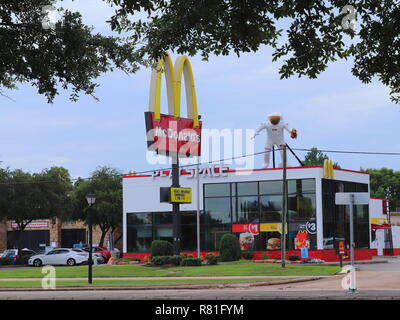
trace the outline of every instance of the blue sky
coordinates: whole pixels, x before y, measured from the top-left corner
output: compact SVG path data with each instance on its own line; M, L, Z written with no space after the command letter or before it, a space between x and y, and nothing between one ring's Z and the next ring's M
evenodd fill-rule
M287 80L280 80L278 73L279 63L272 63L270 48L263 48L258 52L241 56L213 57L206 63L198 57L190 58L196 81L199 108L205 128L254 129L270 113L276 111L281 112L289 125L298 129L299 135L297 140L287 140L290 146L297 148L317 147L323 149L392 152L400 151L400 144L397 131L400 107L389 100L389 90L378 82L365 85L350 74L351 62L342 61L331 64L328 70L315 80L294 77ZM128 76L118 71L103 75L99 80L100 86L97 91L99 102L90 97L82 96L78 102L69 102L67 91L58 96L53 105L47 104L45 97L38 95L35 89L29 85L20 85L18 90L5 91L15 102L0 96L1 115L0 120L0 159L3 165L35 172L50 166L63 166L69 169L73 177L86 177L99 165L107 165L118 168L123 172L156 169L160 167L147 164L144 119L143 113L147 110L150 78L150 70L144 68L135 74ZM64 7L80 10L87 24L95 26L96 31L109 34L109 27L105 22L112 14L113 10L99 0L63 2ZM332 155L331 159L348 169L387 167L400 170L400 157L382 156ZM264 135L256 140L255 151L262 151L264 142ZM256 168L262 165L262 157L256 157ZM290 159L291 164L296 164L295 159ZM163 108L167 110L165 98ZM299 152L299 156L303 157L305 153Z

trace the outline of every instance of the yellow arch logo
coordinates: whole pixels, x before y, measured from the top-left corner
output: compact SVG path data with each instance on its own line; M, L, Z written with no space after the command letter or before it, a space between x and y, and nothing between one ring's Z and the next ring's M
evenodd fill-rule
M187 118L192 119L194 128L199 128L199 122L197 100L193 74L191 65L189 59L185 56L178 57L174 66L169 54L166 52L164 57L160 59L156 68L152 70L149 104L149 111L154 112L154 117L155 121L160 121L161 80L163 71L165 74L165 78L167 91L168 107L169 115L173 116L177 119L181 118L180 112L182 75L184 76L186 93L187 111Z
M323 177L326 178L334 179L334 171L333 164L332 160L325 159L324 161L323 172Z

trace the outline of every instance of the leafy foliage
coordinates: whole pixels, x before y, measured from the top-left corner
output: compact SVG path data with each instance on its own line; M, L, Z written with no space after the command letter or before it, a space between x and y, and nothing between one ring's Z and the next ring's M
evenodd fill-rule
M68 216L66 220L80 220L87 221L88 213L88 206L86 198L86 194L93 193L96 195L96 200L93 206L93 225L97 225L101 229L102 235L98 246L102 246L106 235L109 231L113 232L122 226L122 190L121 173L116 169L108 167L98 167L91 175L90 179L86 180L78 180L75 185L74 200L75 206L74 213Z
M173 247L171 243L167 241L161 240L153 240L151 246L151 253L152 257L161 256L171 256L173 253Z
M211 253L210 253L206 255L207 263L209 265L217 265L219 260L219 257L218 256Z
M57 24L55 30L42 28L42 20L46 17L42 7L53 4L51 0L17 0L0 0L0 37L1 41L0 54L0 87L15 89L18 83L29 83L38 88L38 93L46 96L50 103L59 92L60 88L73 90L70 97L73 101L77 100L81 92L89 95L93 95L98 84L93 81L103 73L118 68L127 72L135 72L138 67L139 56L135 54L133 41L115 37L108 37L93 33L93 28L84 25L79 13L65 10L62 21Z
M210 54L227 55L232 52L239 54L245 52L254 52L264 45L274 48L273 60L283 60L279 73L283 79L294 75L316 78L321 72L325 71L330 63L340 59L353 58L354 64L351 73L364 83L369 83L376 77L384 84L390 87L393 101L400 102L400 61L399 44L400 9L396 0L362 0L358 1L340 0L302 0L255 0L249 1L227 0L131 0L127 1L117 0L105 0L118 7L110 21L112 29L121 32L126 31L131 33L132 38L135 42L143 44L139 49L140 55L148 55L152 61L156 60L167 50L175 50L180 54L194 55L199 53L207 60ZM348 13L339 13L347 5L353 5L357 12L356 18L360 25L357 39L354 30L342 28L342 21ZM148 13L146 19L132 19L139 11Z
M199 258L184 258L181 263L182 266L201 266L202 264L202 260Z
M370 169L362 170L370 173L370 189L371 197L382 198L386 198L390 199L390 207L393 212L397 207L400 207L400 171L395 171L391 169L385 168L379 169Z
M329 159L329 157L325 154L320 151L316 148L311 148L311 149L306 155L303 161L303 165L306 166L323 166L324 164L324 160ZM335 162L334 165L333 163L334 168L340 168L339 164Z
M224 234L221 239L219 252L221 261L235 261L240 259L241 255L241 251L239 242L238 238L234 235L230 234Z

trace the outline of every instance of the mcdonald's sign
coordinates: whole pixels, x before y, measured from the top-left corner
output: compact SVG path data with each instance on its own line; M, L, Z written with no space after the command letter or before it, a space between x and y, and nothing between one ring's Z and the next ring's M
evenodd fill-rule
M168 155L177 153L180 156L187 156L185 157L198 156L201 154L201 132L202 124L199 119L196 94L193 74L191 65L188 58L185 56L178 57L174 65L170 56L167 52L164 57L159 61L157 67L152 70L149 103L149 111L145 113L148 149L155 151L160 154ZM168 114L162 114L160 110L161 86L162 74L164 74L166 83L168 106ZM186 92L187 118L181 117L181 91L182 77L184 77L184 81Z
M326 178L334 179L334 171L333 164L332 160L325 159L324 161L323 172L323 177Z

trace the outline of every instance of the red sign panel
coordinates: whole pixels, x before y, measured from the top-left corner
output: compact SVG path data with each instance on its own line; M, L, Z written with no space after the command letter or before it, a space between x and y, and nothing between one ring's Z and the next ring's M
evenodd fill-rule
M147 133L148 149L164 155L168 155L176 152L180 155L188 157L195 156L199 156L201 153L201 133L202 123L199 121L199 128L194 128L193 120L184 118L177 119L173 116L161 114L160 121L156 121L153 112L145 112L146 128Z
M255 235L258 235L259 233L259 224L232 224L232 232L236 233L240 233L249 232Z

